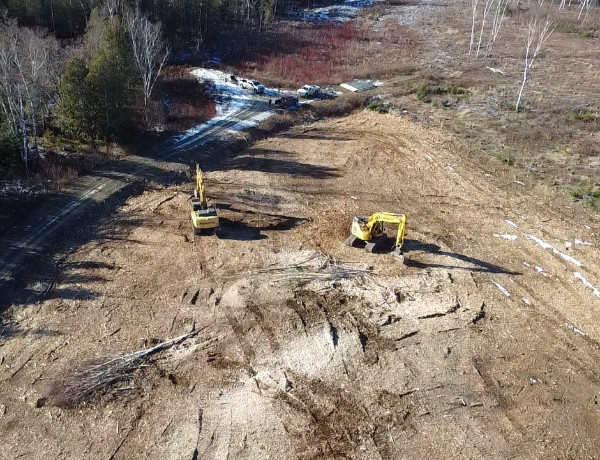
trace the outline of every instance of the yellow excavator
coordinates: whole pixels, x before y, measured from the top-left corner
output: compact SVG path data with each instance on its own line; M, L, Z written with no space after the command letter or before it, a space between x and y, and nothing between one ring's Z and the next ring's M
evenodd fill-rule
M393 254L398 257L402 258L402 249L404 242L406 227L406 215L397 214L386 212L379 212L366 217L354 217L351 227L351 234L346 240L346 245L350 246L354 246L362 241L365 245L365 249L369 252L378 252L385 244L387 237L384 228L384 223L398 225L398 231L394 247Z
M207 203L202 171L197 163L196 168L196 186L194 192L194 197L191 201L192 204L191 219L193 230L195 235L199 235L203 233L211 234L219 227L219 219L214 205L209 207Z

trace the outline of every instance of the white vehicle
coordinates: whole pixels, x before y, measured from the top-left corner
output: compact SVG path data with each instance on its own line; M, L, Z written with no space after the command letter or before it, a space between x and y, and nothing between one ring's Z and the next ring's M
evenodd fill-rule
M308 97L314 96L318 94L320 90L320 86L310 85L306 85L301 88L297 90L297 94L301 97L307 98Z
M241 79L239 79L239 83L242 88L252 90L256 93L260 94L264 93L264 86L259 82L255 80Z

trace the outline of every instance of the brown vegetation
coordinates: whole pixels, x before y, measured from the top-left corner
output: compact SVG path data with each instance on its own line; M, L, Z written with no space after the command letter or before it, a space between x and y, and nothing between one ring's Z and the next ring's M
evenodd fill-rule
M166 133L173 134L183 131L212 118L216 115L215 105L210 96L208 87L204 84L199 84L197 79L190 74L190 67L184 66L171 66L165 68L158 81L155 90L158 103L156 108L158 113L155 125L161 125Z
M366 18L340 25L327 23L322 25L314 24L281 24L265 35L250 49L245 50L243 55L231 59L225 64L233 65L240 74L252 76L261 80L268 85L282 87L298 87L308 83L321 85L336 84L356 78L388 78L401 74L411 73L414 69L407 58L419 51L421 41L420 34L393 21L384 21L375 32Z

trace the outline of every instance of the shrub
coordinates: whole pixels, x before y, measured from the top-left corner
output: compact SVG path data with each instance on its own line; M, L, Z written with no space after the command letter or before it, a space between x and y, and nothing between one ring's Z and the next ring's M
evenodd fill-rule
M600 188L596 185L593 186L589 185L583 185L571 191L571 195L578 201L597 210L600 210Z
M583 122L586 123L592 123L598 121L598 116L594 113L589 110L581 111L583 110L570 110L567 114L567 120L571 123Z
M6 177L14 173L20 165L20 144L7 124L2 124L0 127L0 177Z

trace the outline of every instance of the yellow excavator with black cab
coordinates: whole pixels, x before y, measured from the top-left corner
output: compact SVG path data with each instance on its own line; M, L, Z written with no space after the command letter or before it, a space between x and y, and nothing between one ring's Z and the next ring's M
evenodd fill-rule
M215 205L208 206L204 184L203 175L198 163L196 166L196 186L194 192L194 197L191 201L192 206L191 215L191 219L194 235L209 234L213 233L219 226L219 220Z
M406 228L406 215L383 212L378 212L366 217L358 216L354 217L350 230L351 234L346 240L346 245L353 246L363 243L366 250L371 253L381 251L385 246L387 238L384 228L384 224L393 224L398 226L398 230L393 250L393 255L402 259L402 248L404 243Z

